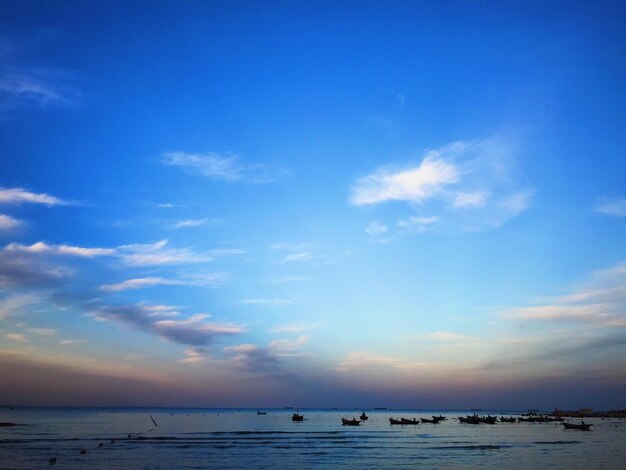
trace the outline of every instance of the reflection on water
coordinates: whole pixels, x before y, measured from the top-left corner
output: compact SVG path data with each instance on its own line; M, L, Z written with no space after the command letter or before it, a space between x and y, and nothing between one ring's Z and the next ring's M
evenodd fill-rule
M358 417L362 410L300 410L305 417L305 422L292 422L292 410L267 410L267 415L257 415L256 410L209 409L0 409L0 421L16 422L18 426L0 428L0 468L49 468L49 458L56 457L58 468L178 468L182 469L215 468L308 468L326 466L350 468L376 467L467 468L485 467L534 468L552 466L575 468L584 467L623 468L626 457L626 419L588 419L594 424L591 433L565 429L558 423L499 423L495 425L460 424L456 418L466 412L368 411L369 419L358 426L341 426L341 417ZM409 418L429 418L434 414L442 414L449 419L438 424L391 426L388 420L391 415Z

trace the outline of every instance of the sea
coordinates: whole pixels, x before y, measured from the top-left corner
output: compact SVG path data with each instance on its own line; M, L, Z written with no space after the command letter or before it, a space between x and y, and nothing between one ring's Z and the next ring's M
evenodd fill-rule
M463 424L456 419L475 411L409 410L364 410L370 418L358 426L343 426L340 419L358 417L363 410L331 409L268 409L260 416L256 409L82 408L8 408L0 408L0 422L14 422L16 426L0 428L0 469L35 469L42 468L77 469L222 469L395 468L454 469L498 468L545 468L626 469L626 419L610 418L589 418L584 421L593 424L591 431L567 430L559 423L533 423ZM438 424L390 425L389 418L429 418L433 415L443 415L448 419ZM291 417L298 410L304 417L304 422L292 422ZM520 414L499 412L499 416ZM486 410L478 414L497 414ZM566 420L579 423L580 419Z

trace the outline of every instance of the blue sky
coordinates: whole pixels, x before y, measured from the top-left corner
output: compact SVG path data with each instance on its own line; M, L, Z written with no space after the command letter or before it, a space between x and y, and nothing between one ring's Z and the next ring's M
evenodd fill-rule
M0 8L0 368L14 385L0 392L0 401L11 403L248 406L623 407L626 348L626 99L626 8L619 2L309 2L185 2L3 2Z

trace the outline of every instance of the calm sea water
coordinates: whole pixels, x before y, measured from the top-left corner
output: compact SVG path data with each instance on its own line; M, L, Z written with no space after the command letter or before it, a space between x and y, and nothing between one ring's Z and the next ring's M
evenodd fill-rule
M626 419L585 419L594 425L591 432L565 430L557 423L508 423L472 425L459 423L455 418L471 412L365 410L371 418L358 427L341 426L340 417L357 417L361 410L300 410L306 419L301 424L290 421L293 410L268 410L266 415L257 416L256 410L206 409L72 409L0 408L0 421L16 422L21 426L0 428L0 469L50 468L49 459L56 456L55 468L174 469L229 468L317 468L329 467L352 468L443 468L447 469L476 468L626 468ZM390 426L388 417L429 417L434 414L442 414L449 419L437 425L430 424ZM154 426L149 415L153 416L159 427ZM86 454L80 455L80 448L88 449Z

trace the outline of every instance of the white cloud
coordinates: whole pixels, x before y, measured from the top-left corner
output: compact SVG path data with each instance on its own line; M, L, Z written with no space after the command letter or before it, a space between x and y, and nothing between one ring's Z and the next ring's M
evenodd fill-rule
M11 230L20 227L22 224L22 222L8 215L0 214L0 230Z
M422 339L426 339L434 341L450 342L459 341L472 341L477 339L470 336L458 334L457 333L437 331L421 335L414 336L417 338Z
M441 222L441 218L437 216L425 217L412 216L407 219L397 221L397 226L400 231L412 231L420 233L431 231L437 223Z
M42 241L29 245L25 245L17 243L11 243L2 249L6 251L16 251L28 253L61 255L81 257L91 258L101 256L111 256L116 254L115 249L103 248L89 248L67 245L50 245Z
M393 201L406 203L416 213L412 216L425 220L430 217L437 217L441 228L450 228L473 231L496 227L528 208L533 194L525 176L518 166L514 157L516 149L512 142L501 138L455 142L438 149L426 151L419 163L399 168L383 167L356 181L351 189L350 202L356 206L369 206ZM427 224L414 223L420 219L407 218L399 223L400 228L418 228L417 232L424 231Z
M168 265L200 263L208 262L213 259L206 254L194 252L187 248L168 248L168 240L161 240L157 242L146 244L139 244L123 245L118 248L119 255L126 264L133 266Z
M60 346L61 345L65 345L82 344L87 342L86 340L78 339L66 339L59 341Z
M194 347L185 349L185 353L186 357L177 361L177 362L185 364L194 364L207 361L210 358L204 348Z
M376 221L372 221L366 226L365 231L369 236L370 241L374 243L386 243L390 242L393 238L386 236L388 231L387 226Z
M215 287L221 284L229 273L217 272L212 273L192 274L186 275L178 279L170 279L159 277L150 277L129 279L118 283L101 285L100 289L107 292L119 292L129 290L136 290L160 285L183 286L206 286Z
M426 156L419 166L397 171L381 169L370 175L358 180L352 190L351 203L358 206L375 204L392 200L418 202L431 198L438 194L445 186L458 182L460 177L458 168L453 164L433 155Z
M180 220L174 223L174 228L178 229L183 228L192 228L201 226L206 225L209 221L208 219L204 218L200 219L188 219Z
M280 262L283 263L303 261L309 261L313 259L314 257L312 253L307 251L305 252L293 253L285 256Z
M4 336L7 338L7 339L20 342L27 342L27 340L23 334L13 333L9 333Z
M489 197L489 193L478 191L473 192L459 192L454 196L453 205L456 208L477 207L481 207L485 205Z
M0 204L18 204L27 203L40 204L50 206L67 205L72 203L53 196L44 193L34 193L22 188L0 188Z
M182 281L175 280L158 277L147 277L145 278L141 278L129 279L119 283L113 284L105 284L100 286L101 290L109 292L118 292L128 290L133 290L160 285L184 285Z
M275 181L280 177L286 174L284 170L276 169L264 164L244 164L238 156L233 154L220 155L214 152L210 152L205 154L195 154L178 151L165 153L162 160L165 165L180 167L192 173L207 177L211 179L229 182L233 182L240 181L254 183L267 183Z
M36 328L30 327L32 328L26 328L26 331L39 336L53 336L57 334L59 330L52 328Z
M612 216L619 217L626 217L626 199L613 199L601 198L598 203L594 209L597 212Z

